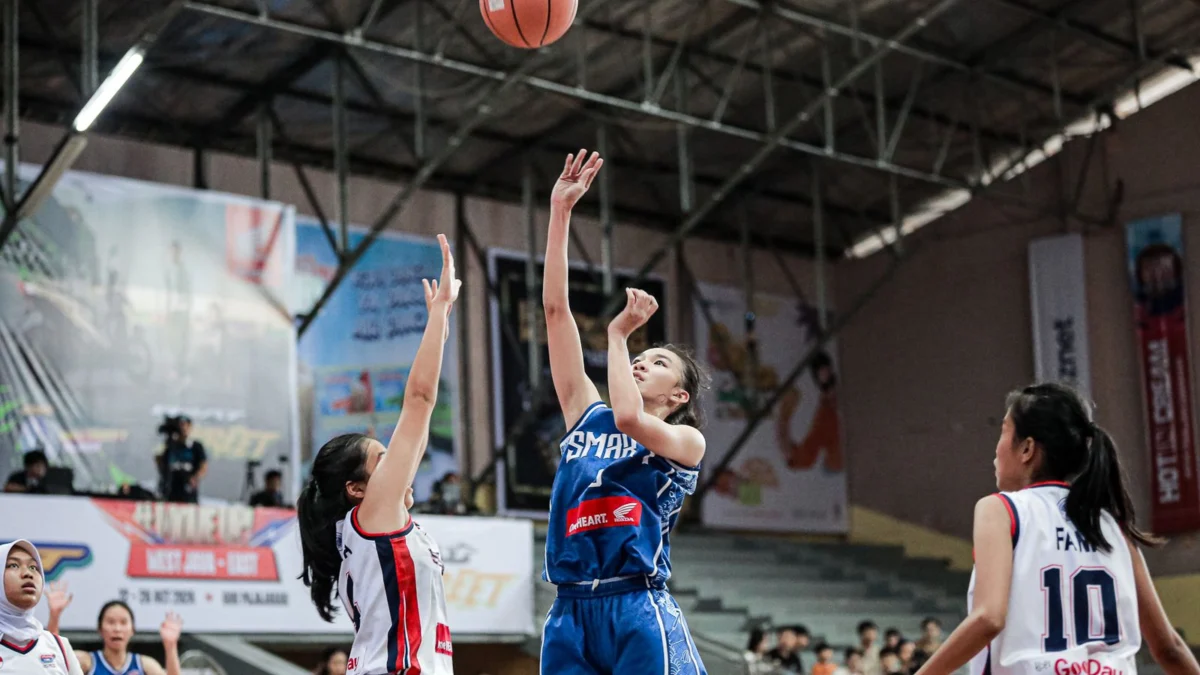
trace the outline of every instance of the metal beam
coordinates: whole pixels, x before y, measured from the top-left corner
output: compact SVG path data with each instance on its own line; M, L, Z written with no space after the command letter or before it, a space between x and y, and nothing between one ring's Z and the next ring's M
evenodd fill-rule
M773 133L769 139L719 187L704 205L687 216L670 239L648 258L631 282L636 284L655 268L675 243L684 239L741 183L763 163L784 140L786 136L808 121L821 108L828 97L835 95L847 83L853 81L872 67L883 57L926 26L931 21L955 5L960 0L941 0L914 18L889 40L879 45L869 54L835 80L831 87L806 105L786 123ZM612 295L608 300L605 314L612 313L622 300L620 296Z
M188 0L184 6L193 11L226 18L324 41L429 64L499 82L512 81L538 90L671 122L679 122L720 134L791 150L801 153L946 187L967 187L964 181L936 175L921 169L880 161L876 158L836 151L828 154L823 147L788 138L776 132L771 134L706 119L693 115L646 106L641 102L578 89L574 86L524 73L509 73L491 68L447 58L437 58L433 55L412 49L368 40L356 41L337 33L270 18L264 19L256 15L195 0ZM899 43L889 39L878 50L890 51L898 47ZM841 78L838 89L854 79ZM798 126L788 125L788 134Z
M5 150L5 179L3 189L6 219L12 218L18 200L17 179L19 160L19 113L20 107L19 84L19 20L20 12L18 0L3 0L3 89L5 128L4 142Z
M518 84L528 71L540 63L552 50L542 49L526 57L516 69L503 75L498 82L475 97L465 109L472 111L459 128L446 144L421 165L413 179L400 190L372 225L364 238L347 254L323 292L313 306L303 317L297 329L298 337L303 335L350 270L361 258L378 236L403 209L411 198L458 149L470 136L473 130L497 112L497 108L492 104L501 96ZM603 0L592 0L579 14L584 15L597 9L605 4Z

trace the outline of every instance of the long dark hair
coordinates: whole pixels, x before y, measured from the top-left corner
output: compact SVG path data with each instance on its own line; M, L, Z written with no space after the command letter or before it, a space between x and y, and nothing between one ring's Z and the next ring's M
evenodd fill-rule
M691 349L685 346L673 344L663 344L658 347L672 352L681 361L682 369L679 385L689 396L689 400L666 417L665 421L670 424L678 424L690 426L699 429L703 428L705 422L700 402L700 393L710 387L711 377L707 370L696 358Z
M332 623L336 610L333 601L334 586L340 572L341 557L337 548L337 525L355 504L346 492L346 483L366 480L366 447L369 437L362 434L343 434L332 439L323 445L314 460L310 479L302 491L296 505L304 568L300 578L310 589L312 601L323 619Z
M1135 510L1126 486L1115 443L1109 434L1094 423L1092 406L1073 388L1059 383L1045 383L1025 387L1008 395L1006 404L1018 442L1031 437L1042 448L1044 460L1037 478L1067 481L1070 485L1065 507L1066 514L1087 543L1108 553L1114 545L1103 535L1100 516L1106 511L1114 518L1123 533L1143 545L1157 545L1161 541L1138 530L1135 524Z

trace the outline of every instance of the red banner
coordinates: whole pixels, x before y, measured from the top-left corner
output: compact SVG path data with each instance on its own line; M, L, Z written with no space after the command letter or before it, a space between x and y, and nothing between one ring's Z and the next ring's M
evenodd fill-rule
M1127 228L1129 267L1135 299L1135 309L1144 393L1148 447L1151 465L1152 530L1157 533L1175 533L1200 529L1200 483L1197 478L1197 463L1190 367L1181 218L1178 214L1133 222Z

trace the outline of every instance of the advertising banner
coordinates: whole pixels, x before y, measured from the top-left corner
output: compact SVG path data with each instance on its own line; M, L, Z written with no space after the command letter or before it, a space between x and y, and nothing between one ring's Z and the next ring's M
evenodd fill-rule
M71 468L76 490L109 493L116 485L135 484L155 492L159 487L159 470L154 458L165 445L159 429L165 415L187 414L194 422L188 442L200 441L207 456L207 472L199 484L200 499L240 501L249 497L246 476L254 464L296 466L295 332L285 299L292 282L295 246L292 208L283 204L84 173L67 173L36 213L22 222L0 254L0 473L20 470L24 452L44 450L52 464ZM37 169L22 166L19 176L27 185Z
M1182 220L1179 213L1132 222L1127 227L1128 267L1134 296L1136 329L1143 382L1148 449L1151 459L1152 530L1157 533L1175 533L1200 529L1200 484L1197 477L1194 406L1192 395Z
M441 272L441 252L436 240L391 234L380 235L332 296L299 341L299 383L306 464L325 441L344 433L365 433L387 443L398 420L408 372L420 342L427 319L421 278L437 279ZM413 485L416 501L428 500L433 483L449 472L458 472L458 360L456 314L451 314L450 338L445 348L437 406L433 415L429 445ZM296 280L298 292L294 302L298 312L311 308L337 270L337 259L319 223L303 218L297 222ZM366 231L358 227L351 231L351 246L358 245Z
M1029 246L1030 281L1035 369L1035 380L1041 382L1061 382L1075 387L1090 398L1090 352L1087 324L1087 307L1083 237L1079 233L1033 240Z
M847 485L841 424L837 403L837 374L836 347L830 343L757 428L703 500L702 522L713 527L794 532L840 533L848 530ZM721 462L745 426L749 408L772 392L810 349L816 332L812 322L816 311L793 298L761 293L755 295L754 308L755 323L753 343L747 339L745 328L747 310L744 290L701 282L697 302L706 302L710 324L701 306L694 310L697 354L707 361L713 375L713 389L705 399L707 450L702 470L706 480L715 466Z
M48 580L66 582L75 599L62 617L62 630L94 630L97 613L105 602L119 598L132 606L139 631L155 631L169 610L180 614L188 633L352 633L351 623L341 610L333 624L322 621L311 604L309 590L299 581L302 557L294 512L281 509L253 509L243 506L211 506L47 496L0 495L1 542L26 537L40 549ZM487 518L422 516L416 522L436 539L441 550L451 631L458 634L533 634L533 525L528 521ZM40 619L47 620L45 602L38 609Z
M498 446L514 433L497 476L500 512L546 518L554 475L559 461L558 443L566 429L550 378L545 325L539 296L531 299L537 306L537 326L529 326L525 277L527 257L521 253L493 250L489 252L490 276L498 291L499 300L492 298L492 328L495 440ZM602 398L607 398L607 320L602 315L606 299L600 270L591 271L584 265L572 265L568 278L571 309L580 331L587 374L596 384ZM637 285L658 299L659 309L646 326L634 333L628 342L631 355L666 341L666 286L660 278L648 277ZM531 385L528 366L529 342L536 336L546 394L536 410L529 410L536 382ZM627 271L616 271L615 287L622 290L634 277ZM536 277L541 280L543 265L537 262ZM527 423L518 427L523 418Z

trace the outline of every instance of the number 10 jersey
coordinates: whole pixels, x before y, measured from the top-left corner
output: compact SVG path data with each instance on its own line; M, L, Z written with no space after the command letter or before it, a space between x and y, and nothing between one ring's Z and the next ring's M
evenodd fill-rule
M1101 518L1102 532L1113 549L1106 553L1087 544L1064 512L1069 485L1061 482L1036 483L1018 492L998 493L1010 515L1013 544L1013 566L1006 625L989 646L971 661L970 675L1136 675L1135 656L1141 644L1137 597L1131 555L1123 533L1113 517L1105 511ZM968 597L969 608L974 605L975 576L973 572Z

